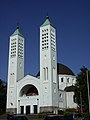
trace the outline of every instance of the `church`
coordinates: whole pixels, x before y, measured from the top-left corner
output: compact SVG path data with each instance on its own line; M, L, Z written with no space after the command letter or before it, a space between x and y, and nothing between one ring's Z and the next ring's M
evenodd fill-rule
M57 63L57 59L56 42L56 29L55 29L50 21L49 17L47 16L45 20L41 26L40 27L40 70L36 76L34 76L28 75L24 76L24 37L20 31L18 25L14 33L10 36L9 53L8 72L7 94L7 103L6 110L8 113L21 114L36 114L42 112L49 112L57 114L59 109L60 110L64 110L68 108L75 108L78 106L77 105L74 101L74 86L76 81L76 77L72 71L71 69L64 65L59 63Z

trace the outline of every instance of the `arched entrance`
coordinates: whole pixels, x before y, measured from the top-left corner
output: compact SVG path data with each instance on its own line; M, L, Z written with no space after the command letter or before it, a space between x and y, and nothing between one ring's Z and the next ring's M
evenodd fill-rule
M31 84L25 86L21 89L20 93L20 97L25 96L34 96L38 95L38 91L36 87L33 85L29 85Z
M26 114L35 113L35 115L38 111L38 105L39 97L39 93L37 89L34 85L30 84L26 85L21 89L21 90L19 94L20 100L20 113L22 114Z

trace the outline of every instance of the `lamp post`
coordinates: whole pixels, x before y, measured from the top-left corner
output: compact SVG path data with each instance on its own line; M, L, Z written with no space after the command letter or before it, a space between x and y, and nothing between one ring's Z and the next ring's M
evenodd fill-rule
M89 87L89 83L88 74L88 70L86 71L87 75L87 86L88 94L88 98L89 110L89 114L90 112L90 98Z

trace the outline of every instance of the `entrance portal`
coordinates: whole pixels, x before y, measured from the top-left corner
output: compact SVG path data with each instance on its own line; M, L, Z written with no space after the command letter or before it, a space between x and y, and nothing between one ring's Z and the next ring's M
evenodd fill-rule
M20 106L21 108L21 114L24 114L24 106Z
M34 105L34 114L37 114L37 105Z
M26 114L30 114L30 106L26 106Z

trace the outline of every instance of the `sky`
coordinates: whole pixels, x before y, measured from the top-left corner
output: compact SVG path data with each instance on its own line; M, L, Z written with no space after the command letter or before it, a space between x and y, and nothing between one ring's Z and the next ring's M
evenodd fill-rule
M48 13L48 15L50 20L53 25L56 29L57 33L57 62L65 65L71 69L74 73L76 75L80 72L80 68L84 66L88 68L90 71L90 0L6 0L0 0L0 79L7 81L8 71L8 66L9 46L9 38L11 34L15 31L17 24L19 24L20 30L23 35L25 39L25 75L27 74L36 75L38 72L40 68L40 36L39 29L45 20Z

